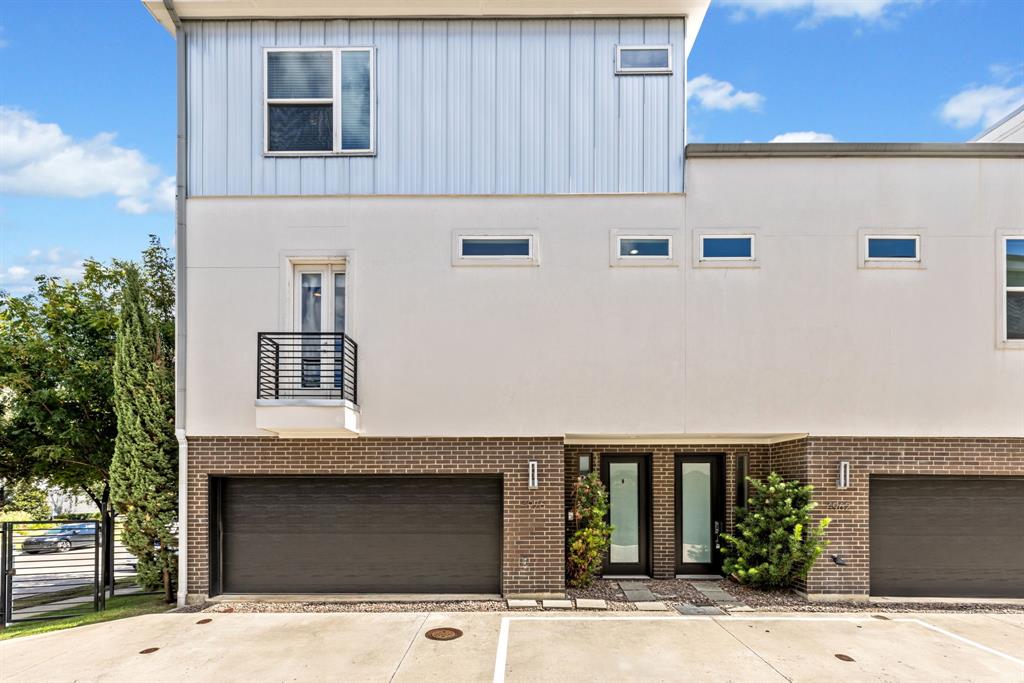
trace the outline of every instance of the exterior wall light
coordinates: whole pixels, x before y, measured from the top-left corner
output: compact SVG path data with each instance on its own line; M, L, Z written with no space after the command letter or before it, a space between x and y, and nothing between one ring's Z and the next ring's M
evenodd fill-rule
M528 461L528 489L536 489L539 487L538 470L538 463L535 459Z
M849 488L851 479L850 466L849 461L839 461L836 485L836 488L841 490Z
M579 456L579 475L586 475L590 473L591 469L591 456L588 454Z

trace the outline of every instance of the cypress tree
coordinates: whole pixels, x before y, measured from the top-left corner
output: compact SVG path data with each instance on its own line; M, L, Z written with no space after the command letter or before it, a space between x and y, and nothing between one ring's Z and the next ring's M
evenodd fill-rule
M138 559L138 581L150 591L162 586L169 602L173 595L171 583L176 573L177 469L177 451L173 422L173 358L163 339L148 303L141 276L133 264L125 268L120 321L117 334L113 372L115 409L117 420L117 433L110 473L112 501L123 518L122 542Z

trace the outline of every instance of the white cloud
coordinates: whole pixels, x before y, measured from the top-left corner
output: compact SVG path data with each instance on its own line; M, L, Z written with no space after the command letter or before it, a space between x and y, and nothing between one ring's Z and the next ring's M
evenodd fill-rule
M812 131L795 131L777 135L769 142L776 143L790 143L837 142L836 138L831 134Z
M920 4L923 0L722 0L723 5L734 7L733 19L742 20L752 15L758 17L773 13L789 13L798 14L802 17L799 26L807 28L816 26L826 20L833 19L852 19L868 22L879 22L890 18L902 8Z
M764 101L764 96L759 93L737 90L730 82L718 80L705 73L688 81L687 86L687 97L694 97L704 109L730 111L738 108L756 111L760 109Z
M18 263L8 266L0 266L0 290L19 296L35 290L34 278L39 275L75 280L82 276L85 261L75 252L66 252L61 246L45 250L33 249Z
M0 193L81 198L110 194L119 198L118 208L129 213L144 213L154 210L168 210L173 208L173 199L167 202L166 189L169 185L173 196L174 178L162 177L159 168L149 162L139 150L116 146L113 133L101 133L88 140L76 140L62 131L58 124L40 122L24 111L15 108L0 106L0 189Z
M997 85L993 84L964 89L945 102L940 112L941 119L957 128L966 128L980 125L985 128L995 123L1024 103L1024 86Z

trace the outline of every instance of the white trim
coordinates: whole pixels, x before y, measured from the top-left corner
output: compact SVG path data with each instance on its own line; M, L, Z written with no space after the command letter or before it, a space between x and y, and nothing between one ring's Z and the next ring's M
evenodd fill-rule
M676 239L677 231L673 230L655 230L611 230L609 244L609 265L613 267L624 266L656 267L661 266L678 266ZM668 256L653 256L621 254L621 244L623 240L634 240L666 240L668 244Z
M539 252L538 233L533 231L479 230L471 231L456 231L452 232L451 262L453 266L534 266L539 265ZM463 254L463 243L467 240L523 240L527 240L528 252L527 256L509 255L484 255L468 256Z
M667 75L673 73L673 63L672 46L668 44L647 45L639 44L620 45L615 45L615 73L619 75ZM623 67L621 64L621 55L623 51L640 51L643 50L665 50L667 53L667 67Z
M740 267L748 267L758 263L757 242L757 234L753 231L702 231L696 234L695 257L696 265L712 265ZM750 243L750 255L737 257L730 256L722 257L708 257L704 255L704 245L706 240L717 240L719 239L748 239Z
M996 261L997 273L997 293L998 297L997 308L997 348L1024 350L1024 339L1009 339L1009 312L1007 304L1010 292L1024 293L1024 287L1018 286L1009 286L1007 279L1009 244L1010 240L1024 240L1024 230L1004 230L997 233L997 257Z
M901 263L922 261L921 246L921 235L908 233L904 234L897 234L865 233L863 238L864 242L864 262L894 262ZM915 255L912 257L871 257L870 252L871 240L912 240L914 243L914 249Z
M359 46L329 47L323 46L289 47L276 46L263 48L263 155L269 157L314 157L337 156L371 156L376 154L377 105L376 68L376 48L372 46ZM332 54L331 78L332 98L268 98L268 71L269 54L273 52L323 52ZM289 104L294 105L309 104L332 105L332 148L328 150L295 150L273 151L269 149L269 108L275 104ZM368 52L370 71L370 147L365 149L349 150L342 150L342 128L341 55L345 52Z

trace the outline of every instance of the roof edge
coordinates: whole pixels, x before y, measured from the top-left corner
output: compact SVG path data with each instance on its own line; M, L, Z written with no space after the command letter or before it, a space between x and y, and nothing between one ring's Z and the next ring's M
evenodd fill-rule
M687 158L802 158L806 157L829 158L874 157L909 158L1024 158L1024 143L990 143L982 145L974 143L751 143L705 144L687 144L685 153Z

